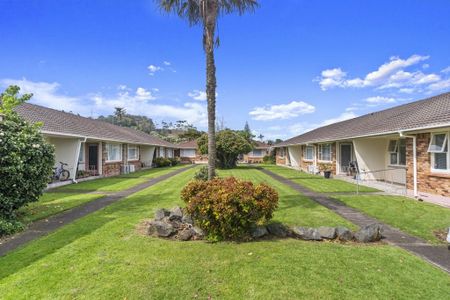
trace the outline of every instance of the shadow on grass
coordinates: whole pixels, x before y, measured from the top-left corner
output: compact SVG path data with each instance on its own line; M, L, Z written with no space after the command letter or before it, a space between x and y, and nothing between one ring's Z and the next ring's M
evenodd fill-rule
M30 265L44 257L53 253L78 239L91 233L100 228L114 219L98 216L94 218L90 218L90 220L82 226L76 225L69 225L63 229L65 231L58 231L42 238L24 245L25 246L0 258L0 264L3 266L0 269L0 279L7 277Z

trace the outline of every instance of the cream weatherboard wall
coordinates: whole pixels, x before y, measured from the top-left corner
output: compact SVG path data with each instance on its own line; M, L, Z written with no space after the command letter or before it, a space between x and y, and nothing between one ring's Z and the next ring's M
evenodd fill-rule
M302 154L301 146L290 146L286 149L288 149L289 159L290 157L290 163L291 167L293 167L297 169L300 169L301 166Z
M150 167L152 164L153 159L156 146L146 146L144 145L140 147L140 153L141 161L146 167Z
M76 169L78 162L80 148L82 140L78 138L64 138L48 136L47 139L49 142L55 146L55 167L59 167L61 162L69 164L65 168L69 170L70 174L70 179L75 179L76 173Z

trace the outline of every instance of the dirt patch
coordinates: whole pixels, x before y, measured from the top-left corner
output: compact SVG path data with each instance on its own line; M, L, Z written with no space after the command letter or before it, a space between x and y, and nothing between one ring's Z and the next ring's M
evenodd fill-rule
M440 241L442 242L446 242L448 231L445 229L440 229L438 230L434 230L433 233L436 238Z

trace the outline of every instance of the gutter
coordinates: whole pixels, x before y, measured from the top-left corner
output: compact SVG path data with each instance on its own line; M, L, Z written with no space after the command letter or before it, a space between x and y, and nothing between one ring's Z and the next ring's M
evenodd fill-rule
M414 197L417 198L418 198L418 179L417 160L417 137L414 135L404 135L404 133L400 131L399 133L400 137L411 138L413 139L413 179L414 193Z

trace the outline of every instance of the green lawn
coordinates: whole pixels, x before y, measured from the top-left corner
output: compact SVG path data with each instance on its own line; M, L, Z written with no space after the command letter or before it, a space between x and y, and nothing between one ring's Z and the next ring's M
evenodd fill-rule
M116 192L128 189L135 186L147 181L152 178L158 177L176 170L178 169L188 167L185 165L180 165L175 167L161 168L154 168L129 174L93 180L82 182L77 184L73 184L54 189L54 190L59 191L81 191L79 190L88 191L93 191Z
M39 201L28 204L27 206L22 208L18 211L21 221L25 223L29 223L37 220L42 219L61 212L83 204L100 198L105 195L99 194L83 194L61 193L46 193L40 197Z
M356 208L377 219L411 234L417 236L434 243L439 242L432 232L438 230L442 230L450 227L450 209L428 203L416 201L405 197L397 196L371 195L362 195L358 196L354 195L344 196L339 195L334 197L350 206Z
M319 226L345 226L351 229L357 229L356 226L328 209L320 205L306 197L301 195L296 191L289 187L275 180L258 170L247 167L241 167L231 170L219 170L219 176L233 176L258 183L263 182L273 187L278 191L280 198L279 207L275 213L273 220L282 222L291 225L318 227Z
M138 235L136 227L142 219L151 217L156 209L180 204L179 191L192 177L196 170L189 170L83 218L0 259L0 290L2 299L76 298L81 299L205 299L210 296L214 299L291 299L295 298L334 299L447 299L450 292L450 276L442 271L403 250L386 245L365 245L306 242L291 239L271 240L249 243L235 243L175 242Z
M315 175L276 165L260 165L264 168L304 186L316 192L329 193L354 192L356 193L357 189L357 185L344 181L336 179L325 179L323 176ZM360 192L377 192L378 190L368 187L364 186L360 186Z

